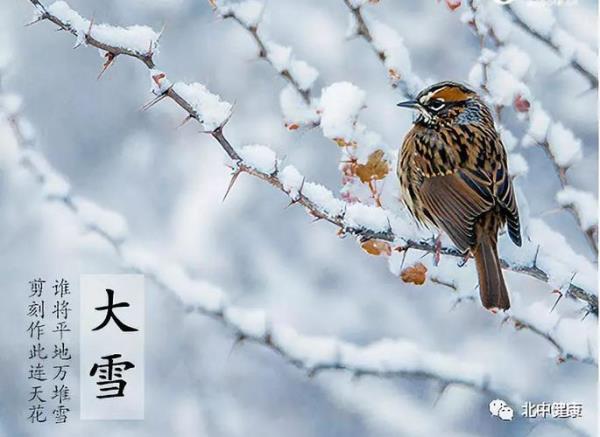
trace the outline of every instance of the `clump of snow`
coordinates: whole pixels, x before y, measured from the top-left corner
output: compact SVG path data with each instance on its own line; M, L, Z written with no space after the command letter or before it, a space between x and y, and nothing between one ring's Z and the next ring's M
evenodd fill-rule
M502 142L507 152L513 151L517 145L518 141L511 131L503 126L499 126L499 130Z
M510 153L508 156L508 166L509 174L514 177L522 176L528 173L529 167L526 160L522 154L518 153Z
M187 83L177 82L171 88L191 105L198 115L202 123L207 130L212 130L216 129L224 124L230 116L232 108L231 104L222 100L218 95L210 93L204 85L197 83L185 84Z
M264 4L262 2L255 0L248 0L240 2L218 6L218 12L223 16L233 15L244 24L247 28L256 28L261 20L264 8Z
M32 149L27 149L22 151L22 159L29 164L40 179L41 180L43 193L47 198L65 198L70 195L71 189L69 182L59 173L55 170L42 154Z
M271 41L265 43L267 51L266 56L276 70L281 73L287 71L298 85L301 90L308 90L312 85L318 76L318 71L307 63L294 57L291 47L283 46Z
M301 90L308 90L312 85L318 77L319 74L317 70L304 61L300 60L292 59L290 64L289 71Z
M356 86L348 82L339 82L333 84L328 87L323 89L319 104L319 111L321 115L321 127L325 136L331 139L342 139L348 142L353 140L354 126L359 112L364 106L366 96L365 92Z
M293 200L297 199L300 193L304 179L303 175L292 165L287 165L283 170L279 172L279 179L281 182L285 191L286 191Z
M106 209L84 198L75 197L72 201L77 211L78 215L86 226L91 229L97 230L108 235L112 240L123 241L126 237L128 233L128 228L125 219L120 215L112 211Z
M349 0L350 5L355 8L358 8L364 5L369 3L372 0Z
M410 81L412 76L412 66L409 52L405 45L401 36L391 27L379 21L366 16L366 17L373 41L374 47L385 55L385 65L389 72L391 77L397 81L401 79Z
M4 113L8 116L12 116L17 114L20 110L22 106L22 99L18 94L5 93L0 96L0 107Z
M222 290L207 282L191 278L183 268L178 264L161 260L161 263L155 263L155 271L153 272L158 282L164 284L167 288L178 296L184 304L196 306L204 311L211 312L221 311L227 303L227 299ZM137 261L130 254L127 258L131 261Z
M548 37L554 29L556 22L552 9L546 2L514 2L511 6L516 15L532 29L544 37Z
M69 26L76 32L77 38L77 45L85 43L86 34L108 46L121 48L130 50L139 54L156 53L158 48L158 42L160 35L148 26L142 26L136 25L125 27L121 27L104 24L93 24L90 28L90 21L82 17L75 11L64 1L58 1L53 3L46 8L48 12Z
M567 168L579 161L582 157L582 144L580 139L576 138L573 132L565 127L559 121L551 126L547 137L549 149L557 165L563 168Z
M506 45L499 50L494 62L494 63L510 72L519 79L523 79L527 74L531 65L531 60L528 54L514 45Z
M228 322L236 327L239 331L245 335L261 339L264 338L267 333L268 323L266 315L263 310L251 310L233 306L225 309L224 313L224 317Z
M527 133L523 140L523 145L528 147L532 143L542 144L546 140L547 134L551 121L550 117L538 102L533 102L528 113L529 121L529 125Z
M277 158L275 152L267 146L261 145L249 145L241 148L238 152L244 163L261 172L270 175L275 173L277 169Z
M548 282L550 286L558 289L562 289L572 283L588 290L597 290L597 268L586 257L575 252L563 235L555 231L540 219L531 219L527 230L533 245L540 245L542 249L539 253L537 259L537 265L548 274Z
M331 337L303 336L290 327L284 326L277 326L272 332L273 342L279 346L285 354L304 363L310 368L319 364L330 364L337 361L339 353L339 343L336 338Z
M576 212L580 222L582 229L587 230L598 224L598 201L591 193L582 191L572 187L567 186L556 194L556 199L559 204L564 207L572 207Z
M478 63L474 65L469 74L469 81L473 86L481 87L487 79L486 86L489 92L491 102L496 105L507 106L511 105L517 97L526 97L530 95L529 89L522 81L519 75L525 75L529 67L527 62L520 58L528 57L515 48L511 49L507 48L498 53L486 49L482 50ZM515 55L519 52L519 56Z
M384 232L390 229L390 223L386 212L382 208L366 205L359 203L355 203L347 206L346 213L344 217L346 222L350 227L357 228L364 228L376 231L380 231Z
M339 216L343 213L346 203L334 196L332 192L323 186L315 183L306 182L303 187L302 193L322 211L332 217Z
M266 56L273 66L278 72L282 72L288 69L291 60L292 52L292 48L288 46L284 46L268 40L265 44L267 51Z
M289 125L293 124L302 125L310 125L318 123L319 117L315 110L305 103L302 97L293 86L288 85L281 91L279 100L285 123Z

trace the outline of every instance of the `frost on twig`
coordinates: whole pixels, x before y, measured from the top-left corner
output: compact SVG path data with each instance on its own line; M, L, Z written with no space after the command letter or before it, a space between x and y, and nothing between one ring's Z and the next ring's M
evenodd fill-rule
M294 202L303 206L315 217L329 222L337 226L342 234L353 234L362 242L372 239L384 240L405 250L414 249L432 253L438 250L432 241L424 237L423 233L408 222L390 211L380 207L348 203L336 198L328 189L317 184L306 182L298 171L289 166L272 173L265 171L267 164L274 156L262 148L253 152L263 156L254 156L254 164L260 162L259 169L246 162L241 155L227 139L223 132L223 126L226 120L209 134L215 139L234 162L235 169L252 175L267 182L288 195ZM567 296L574 297L587 303L591 312L597 314L597 301L595 275L587 271L582 271L537 248L536 243L531 243L517 252L513 252L502 260L504 268L529 275L545 282L550 282L554 288L562 288ZM170 87L163 93L174 101L191 116L195 116L197 112L194 105ZM440 247L440 253L461 257L459 252L451 247ZM281 168L278 164L273 162L274 169ZM573 279L573 272L579 272ZM268 160L264 154L270 154ZM286 175L282 180L280 175ZM87 43L93 45L93 41Z

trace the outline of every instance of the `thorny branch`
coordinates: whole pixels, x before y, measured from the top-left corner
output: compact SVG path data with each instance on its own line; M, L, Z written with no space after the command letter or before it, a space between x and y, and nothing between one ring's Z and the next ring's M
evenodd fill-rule
M454 248L444 247L438 249L432 239L416 241L403 239L401 236L395 235L391 227L384 231L375 230L364 227L357 227L348 223L343 214L334 217L328 214L301 192L292 197L286 190L276 171L272 175L262 172L245 163L227 139L223 133L223 125L213 131L208 132L220 145L231 159L235 162L234 175L241 172L250 174L268 183L291 197L292 203L297 203L305 207L315 218L324 220L331 223L340 228L340 235L350 234L358 237L360 241L376 239L392 242L396 240L404 240L401 250L415 249L431 253L440 252L444 254L461 258L465 256ZM141 61L150 69L155 67L151 53L145 54L129 51L120 47L107 46L90 37L87 41L88 45L104 50L115 55L123 55L132 57ZM566 296L578 299L586 303L589 311L598 316L598 300L596 295L570 282L564 292ZM536 265L535 261L531 264L510 263L505 260L501 260L504 269L528 275L547 283L550 276ZM189 103L170 87L161 97L169 97L188 113L189 117L201 122L197 113ZM29 0L40 11L42 19L47 19L62 28L76 35L76 31L56 17L48 13L45 7L37 0Z

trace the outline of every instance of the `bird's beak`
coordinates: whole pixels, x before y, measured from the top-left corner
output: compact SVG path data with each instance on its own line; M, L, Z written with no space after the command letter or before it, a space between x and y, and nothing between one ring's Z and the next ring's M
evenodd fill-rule
M418 102L415 100L411 100L407 101L401 102L396 105L399 107L413 109L419 109L420 107L419 102Z

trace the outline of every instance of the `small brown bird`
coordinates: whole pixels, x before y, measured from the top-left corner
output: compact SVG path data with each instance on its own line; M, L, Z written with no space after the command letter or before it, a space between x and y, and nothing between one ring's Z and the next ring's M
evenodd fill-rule
M419 113L411 129L404 140L398 161L397 174L400 180L402 199L418 222L427 226L432 225L446 232L456 247L466 255L470 252L475 258L478 275L481 301L485 308L508 310L510 303L497 252L497 235L500 228L507 224L509 236L516 245L521 245L519 216L512 182L508 173L506 152L497 131L490 111L476 92L464 85L448 81L435 84L420 92L414 100L398 103L400 107L416 109Z

